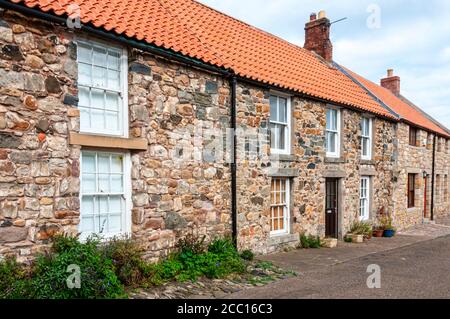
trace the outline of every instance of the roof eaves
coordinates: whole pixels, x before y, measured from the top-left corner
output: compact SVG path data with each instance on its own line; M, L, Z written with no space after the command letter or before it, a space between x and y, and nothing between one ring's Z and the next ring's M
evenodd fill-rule
M399 98L404 102L421 113L431 121L443 130L450 136L450 129L449 129L444 125L435 119L430 115L418 106L402 95L401 94L397 97Z

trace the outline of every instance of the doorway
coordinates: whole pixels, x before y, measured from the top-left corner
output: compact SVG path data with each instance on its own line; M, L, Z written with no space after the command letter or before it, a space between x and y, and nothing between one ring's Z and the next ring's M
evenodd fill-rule
M325 233L326 237L334 238L338 238L338 217L339 213L338 209L339 205L339 179L335 178L326 178L326 194L325 227Z

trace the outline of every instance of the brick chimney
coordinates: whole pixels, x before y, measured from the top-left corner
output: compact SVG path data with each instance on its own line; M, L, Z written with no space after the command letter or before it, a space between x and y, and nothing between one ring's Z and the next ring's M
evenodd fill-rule
M389 90L395 95L400 95L400 77L398 76L394 76L393 73L393 69L388 69L387 72L387 77L382 79L381 80L381 86Z
M326 11L320 11L318 16L313 12L310 16L310 20L305 26L305 42L304 47L305 49L313 51L329 62L331 62L333 58L333 47L330 38L330 32L331 24L330 20L326 16Z

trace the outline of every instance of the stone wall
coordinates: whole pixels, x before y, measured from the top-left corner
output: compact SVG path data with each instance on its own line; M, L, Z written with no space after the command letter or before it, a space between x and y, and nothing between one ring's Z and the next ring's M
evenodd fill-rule
M80 156L81 146L70 145L69 132L79 132L79 111L77 107L77 74L75 33L68 29L7 11L0 21L0 255L15 252L23 261L48 244L51 237L58 232L77 233L79 221ZM230 165L224 160L215 161L205 150L217 134L229 127L229 100L230 92L227 81L219 77L158 58L130 48L129 53L128 95L129 105L129 136L148 139L148 150L141 152L131 152L132 166L132 237L144 242L149 259L166 255L180 237L189 232L199 236L206 235L208 239L230 233Z
M75 50L70 39L72 35L64 29L45 22L15 15L8 11L0 19L0 254L15 252L23 259L33 254L48 242L49 238L58 231L75 232L79 221L79 166L80 148L68 144L68 134L70 130L78 130L79 124L78 117L79 113L74 105L76 101L76 77Z
M427 196L428 200L427 215L427 219L430 219L431 199L431 184L433 149L433 144L434 134L428 134L426 131L418 130L417 146L413 146L409 145L409 125L405 123L399 123L397 126L398 142L398 161L395 170L395 174L396 180L394 197L395 207L395 224L400 230L423 222L424 218L425 199L424 195L425 189L425 182L423 176L423 171L428 174ZM449 161L450 155L444 146L440 152L436 146L436 175L440 175L442 182L445 175L450 175L450 170ZM436 217L448 214L450 212L449 201L440 196L438 187L435 187L435 204L434 213ZM416 195L414 208L408 208L407 201L407 186L408 174L416 174Z

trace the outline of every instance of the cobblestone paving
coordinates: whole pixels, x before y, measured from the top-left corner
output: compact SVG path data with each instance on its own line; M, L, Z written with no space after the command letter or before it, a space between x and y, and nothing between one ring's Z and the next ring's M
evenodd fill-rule
M227 295L251 288L264 286L273 282L288 279L297 275L293 272L288 272L274 266L270 263L266 262L255 261L247 268L247 273L240 275L233 275L226 279L212 279L202 278L195 282L186 282L182 283L176 282L170 282L158 287L154 287L149 289L139 289L129 293L131 299L204 299L223 298Z

